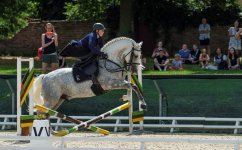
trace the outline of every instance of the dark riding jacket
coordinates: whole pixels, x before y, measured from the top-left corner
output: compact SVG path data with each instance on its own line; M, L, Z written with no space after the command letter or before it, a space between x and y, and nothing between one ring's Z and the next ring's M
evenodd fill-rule
M99 50L103 47L103 42L101 37L98 38L96 33L94 32L92 32L90 33L76 43L75 46L83 46L81 47L86 48L90 50L92 54L96 55L100 55L103 53Z

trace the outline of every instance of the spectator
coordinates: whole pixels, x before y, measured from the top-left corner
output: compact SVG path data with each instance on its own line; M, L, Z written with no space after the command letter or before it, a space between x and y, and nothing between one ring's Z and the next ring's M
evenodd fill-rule
M235 50L232 46L229 50L228 59L228 69L232 70L239 69L239 57L236 55Z
M47 73L48 67L49 64L50 66L52 71L58 68L58 59L56 47L58 46L57 32L56 34L54 27L51 23L47 23L45 27L46 31L46 33L43 33L42 36L41 40L42 40L43 55L42 60L42 73Z
M182 70L183 69L182 65L181 56L179 54L175 54L175 58L172 62L171 66L168 68L171 70Z
M217 48L216 50L216 54L214 58L214 64L212 64L208 65L208 69L213 70L219 70L228 69L227 57L226 55L222 53L221 48Z
M167 56L166 56L164 51L162 50L161 49L159 56L156 56L156 58L154 58L154 70L157 70L162 71L162 70L166 71L169 61L167 58Z
M157 44L157 48L154 49L152 54L152 58L156 58L155 57L160 55L160 52L161 50L165 52L165 55L168 59L169 55L168 52L166 50L163 46L162 40L161 42L160 40Z
M206 18L202 18L202 22L199 26L199 34L200 46L202 46L206 49L207 49L208 54L210 57L210 53L211 55L209 44L210 46L210 30L211 32L210 26L207 22L207 19Z
M237 19L234 23L234 27L230 27L228 31L229 37L230 38L229 41L229 48L228 46L229 50L232 46L235 50L237 55L238 55L240 50L241 50L241 44L240 35L239 28L240 24L239 26L239 22Z
M202 67L202 68L206 68L207 70L208 62L210 58L206 51L206 49L202 49L199 59L200 63Z
M183 43L182 48L183 49L179 50L179 54L181 57L182 61L186 64L191 64L191 59L190 50L188 49L186 44L184 44Z
M199 63L199 59L200 53L201 53L196 44L193 44L193 47L191 51L191 63L194 64L198 64Z

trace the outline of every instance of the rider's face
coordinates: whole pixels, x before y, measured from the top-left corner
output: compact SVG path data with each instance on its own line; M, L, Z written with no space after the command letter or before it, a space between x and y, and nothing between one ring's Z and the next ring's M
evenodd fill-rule
M102 37L103 37L104 33L104 30L99 30L97 31L99 36Z

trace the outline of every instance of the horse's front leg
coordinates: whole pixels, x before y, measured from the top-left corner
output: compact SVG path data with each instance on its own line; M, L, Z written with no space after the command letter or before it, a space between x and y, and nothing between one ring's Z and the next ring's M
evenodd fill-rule
M135 84L127 82L128 81L124 81L124 82L128 89L132 89L135 93L138 99L141 103L141 108L145 110L147 110L147 105L141 92L137 86ZM130 98L129 92L130 92L132 91L128 91L128 94L123 96L123 98L121 99L125 100L129 100Z

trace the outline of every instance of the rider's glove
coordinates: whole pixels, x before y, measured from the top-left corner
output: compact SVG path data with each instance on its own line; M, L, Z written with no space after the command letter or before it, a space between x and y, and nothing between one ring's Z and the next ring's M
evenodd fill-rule
M104 53L101 53L101 58L106 59L108 58L108 55Z

